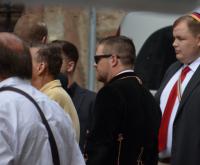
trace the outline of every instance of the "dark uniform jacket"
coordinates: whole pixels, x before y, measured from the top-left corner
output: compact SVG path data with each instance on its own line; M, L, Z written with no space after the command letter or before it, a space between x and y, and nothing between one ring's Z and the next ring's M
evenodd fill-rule
M159 125L160 125L161 112L159 108L151 94L142 86L134 76L136 75L132 72L127 72L119 75L115 77L98 92L96 99L95 106L94 110L95 114L94 126L88 140L87 153L88 159L86 163L88 165L117 165L117 160L119 156L119 165L137 165L138 161L142 161L146 165L157 165L157 141ZM117 140L120 133L123 135L123 138L121 147L120 156L118 155L119 151L119 143Z
M181 101L179 105L177 113L174 121L173 128L172 150L171 161L171 165L199 165L200 163L200 155L199 157L200 151L200 107L200 66L199 66L193 75L186 87L183 93ZM163 81L160 88L155 97L159 104L160 102L160 97L164 88L168 82L171 78L182 65L180 62L176 62L170 67L166 73Z

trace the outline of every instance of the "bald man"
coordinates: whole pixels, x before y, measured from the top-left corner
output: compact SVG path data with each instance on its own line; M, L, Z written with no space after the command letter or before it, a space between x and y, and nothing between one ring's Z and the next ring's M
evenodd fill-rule
M58 160L60 165L83 165L85 164L81 153L75 138L75 134L72 127L71 121L68 115L64 113L61 107L46 96L31 86L29 80L31 78L32 70L32 66L31 57L28 49L19 38L12 34L8 33L0 33L0 92L0 147L0 163L6 165L10 164L15 165L47 165L55 165L55 157L52 156L51 144L48 137L50 136L46 128L41 119L41 117L33 103L23 95L14 91L4 90L7 87L25 92L30 96L41 109L53 135L58 152Z

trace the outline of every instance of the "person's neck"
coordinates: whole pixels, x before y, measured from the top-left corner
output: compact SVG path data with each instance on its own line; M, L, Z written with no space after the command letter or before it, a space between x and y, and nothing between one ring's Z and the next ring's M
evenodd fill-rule
M74 77L73 73L68 73L67 78L68 76L68 86L67 86L69 89L74 82Z
M108 82L113 78L122 72L126 70L130 70L132 68L129 67L119 66L117 67L112 69L111 72L110 76L108 76L109 78L107 82Z
M56 79L52 76L42 76L40 77L39 77L32 81L31 84L39 90L46 84Z

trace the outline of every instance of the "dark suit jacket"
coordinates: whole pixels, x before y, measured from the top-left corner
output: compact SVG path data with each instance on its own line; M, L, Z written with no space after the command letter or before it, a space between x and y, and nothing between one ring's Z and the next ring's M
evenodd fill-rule
M73 83L68 90L67 90L74 104L78 114L80 125L80 142L79 142L82 153L83 151L84 145L86 141L87 131L91 129L91 122L93 118L93 112L94 104L96 96L96 93L80 87L77 83Z
M200 127L199 129L200 121L200 102L199 97L200 99L200 66L199 66L186 87L182 96L182 99L178 108L178 109L173 126L173 133L172 148L171 165L199 165L200 163L200 155L199 157L200 149ZM163 90L166 85L170 79L182 65L180 62L176 62L170 67L166 73L163 81L160 88L155 97L159 104L160 101L160 97Z
M141 158L145 165L157 165L157 140L159 125L160 123L161 113L159 108L151 94L141 85L138 83L137 79L132 76L136 75L132 72L128 72L119 75L115 77L106 85L98 92L96 99L95 106L94 110L95 114L94 126L90 135L88 139L87 151L88 157L87 165L116 165L117 159L118 149L119 143L117 142L117 138L119 133L123 133L124 139L122 143L122 147L120 159L120 165L137 165L137 161L139 158L143 147L144 149Z

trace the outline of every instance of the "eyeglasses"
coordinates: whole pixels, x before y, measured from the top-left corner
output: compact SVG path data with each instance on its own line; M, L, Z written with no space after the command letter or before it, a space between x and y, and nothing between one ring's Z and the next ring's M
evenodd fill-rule
M103 58L108 58L112 56L112 54L106 54L102 55L95 55L94 58L95 63L98 64L99 61Z

